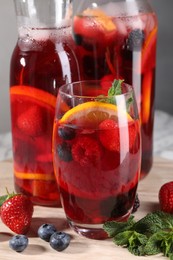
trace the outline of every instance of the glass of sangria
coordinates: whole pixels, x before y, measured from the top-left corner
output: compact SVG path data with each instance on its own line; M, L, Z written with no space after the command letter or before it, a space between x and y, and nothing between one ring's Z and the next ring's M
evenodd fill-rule
M139 115L141 122L142 148L142 157L141 178L147 175L152 166L153 158L153 134L154 112L155 82L156 54L157 32L158 27L157 22L157 18L150 4L147 0L87 0L80 0L80 5L78 0L73 0L73 17L72 28L73 38L77 48L76 53L80 66L80 72L81 80L92 79L100 80L107 79L121 78L134 87L138 107Z
M134 202L140 174L141 158L141 149L140 126L137 107L133 89L130 85L125 84L123 80L116 80L112 81L81 81L63 85L59 90L56 106L55 117L53 131L53 157L55 173L60 195L61 203L63 207L70 226L78 233L89 238L98 239L105 239L107 236L102 227L105 222L110 220L123 221L127 220L132 210Z

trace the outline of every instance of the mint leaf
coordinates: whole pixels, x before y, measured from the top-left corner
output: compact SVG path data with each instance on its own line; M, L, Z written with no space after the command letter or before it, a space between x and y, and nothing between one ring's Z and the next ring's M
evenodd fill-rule
M157 212L149 213L143 218L137 222L135 224L133 227L136 232L147 234L145 235L149 236L161 230L168 229L173 229L173 217L171 214L162 212L163 211L155 211Z
M144 251L146 255L154 255L160 253L161 253L161 244L162 238L160 234L157 234L160 232L156 232L158 233L153 234L149 239L146 244L145 249L144 247Z
M162 223L162 228L165 229L171 229L172 231L173 227L173 215L171 214L160 211L156 211L155 214L161 219Z
M94 99L97 101L106 103L115 104L116 106L116 95L121 95L122 93L122 83L125 81L120 79L115 79L113 82L111 87L109 88L107 96L103 95L100 95ZM134 99L132 95L126 100L126 103L127 111L130 111L130 105L132 104Z
M173 260L173 215L161 211L157 211L152 213L148 213L145 217L136 222L132 216L131 216L127 222L118 222L114 221L106 222L103 227L110 237L113 237L113 242L117 245L127 248L132 254L140 256L143 255L154 255L162 252L164 256L168 257Z
M151 236L148 241L146 245L144 250L146 255L150 255L157 254L162 252L165 255L163 256L171 257L172 254L173 256L173 231L169 232L170 231L159 231Z
M118 80L116 78L112 84L112 86L108 91L108 96L113 96L122 94L122 88L121 90L122 84L124 81L125 80Z
M135 231L128 231L130 230L119 233L115 236L113 240L117 245L120 245L128 248L128 249L132 254L140 256L140 255L144 255L144 248L146 243L148 239L145 235L138 233Z
M135 223L134 218L134 216L130 216L127 222L119 222L113 221L107 222L103 225L103 229L106 231L109 236L109 237L113 237L119 233L130 229L134 224Z
M163 223L161 218L158 214L154 213L149 213L143 218L137 222L136 222L134 226L133 225L134 230L140 233L147 234L145 235L149 236L155 233L163 228Z

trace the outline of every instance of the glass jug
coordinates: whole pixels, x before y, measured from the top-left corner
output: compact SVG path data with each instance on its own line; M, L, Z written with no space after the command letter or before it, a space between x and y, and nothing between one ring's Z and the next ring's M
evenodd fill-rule
M153 133L154 111L155 81L156 55L157 31L158 28L156 15L147 0L94 0L83 1L73 0L73 17L72 30L74 42L76 44L78 59L80 66L80 75L81 79L89 79L112 80L115 78L120 78L125 80L125 82L133 86L135 90L141 123L142 145L142 157L141 178L147 175L152 166L153 158Z
M59 205L59 196L54 176L52 157L52 131L56 98L59 86L69 82L79 80L79 69L75 54L76 46L71 36L71 17L72 9L70 0L14 0L18 29L18 39L11 58L10 77L11 126L12 132L14 171L14 179L16 191L26 194L31 197L32 201L36 204L48 206L55 206Z

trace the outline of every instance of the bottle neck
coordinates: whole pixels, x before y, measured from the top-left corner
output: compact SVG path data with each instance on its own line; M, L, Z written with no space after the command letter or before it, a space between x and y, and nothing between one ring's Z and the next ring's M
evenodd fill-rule
M140 12L150 12L153 10L152 9L147 0L94 0L80 0L80 2L79 4L79 0L73 0L73 14L79 14L83 11L88 8L97 8L97 7L101 9L107 14L111 16L137 15Z
M17 19L18 28L19 27L44 28L50 28L57 27L63 25L63 23L67 22L71 17L72 12L71 7L71 0L24 0L26 1L20 0L14 0L14 3Z

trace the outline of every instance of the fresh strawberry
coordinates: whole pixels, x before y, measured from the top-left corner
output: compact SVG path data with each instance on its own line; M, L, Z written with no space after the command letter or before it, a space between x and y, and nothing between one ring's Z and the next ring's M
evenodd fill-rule
M0 209L1 217L2 222L9 228L14 232L18 234L26 234L29 230L33 213L34 209L33 205L29 198L27 196L20 194L16 194L12 193L14 194L9 194L6 196L2 196L0 199L1 205Z
M102 150L98 142L94 139L90 137L86 136L82 136L78 138L77 138L76 142L73 144L72 149L72 155L73 159L81 164L81 166L87 166L92 165L96 166L99 161L101 160Z
M173 181L169 182L168 182L162 185L159 191L159 201L161 210L168 213L173 213Z
M118 122L114 120L109 119L105 119L107 120L102 121L99 126L100 131L99 136L101 142L104 147L110 151L113 151L120 152L120 130L121 132L123 137L123 131L127 131L127 129L126 127L122 128L119 128ZM134 152L140 148L134 150L135 139L136 141L137 132L136 125L133 123L129 123L128 125L129 143L129 150L130 148L131 152Z
M34 105L27 110L22 113L19 117L17 121L17 127L25 134L34 137L34 136L38 136L42 134L45 128L44 120L44 116L42 110L38 106Z

